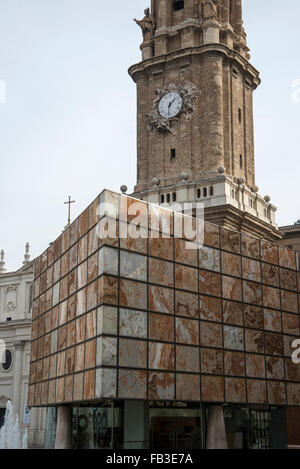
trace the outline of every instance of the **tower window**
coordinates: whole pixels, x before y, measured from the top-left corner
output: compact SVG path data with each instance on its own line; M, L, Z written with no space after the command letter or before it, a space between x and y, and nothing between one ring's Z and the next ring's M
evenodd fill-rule
M173 0L173 5L174 11L176 11L180 10L184 8L184 0Z
M203 191L203 197L205 197L206 198L208 194L208 192L207 188L204 188Z
M177 196L175 192L173 194L173 202L176 202L177 198Z
M171 198L170 194L167 194L167 203L170 203L171 199Z
M237 78L238 76L238 71L236 69L232 69L232 71L233 77Z
M161 203L163 204L165 201L165 196L163 195L161 195Z
M175 160L176 156L176 149L171 149L171 159L174 160Z
M239 122L241 125L242 121L242 111L239 107L238 112L238 116Z
M197 198L200 199L201 197L201 189L197 189Z
M212 197L214 194L214 187L212 186L210 186L210 196Z
M243 169L243 157L244 156L240 155L240 169Z

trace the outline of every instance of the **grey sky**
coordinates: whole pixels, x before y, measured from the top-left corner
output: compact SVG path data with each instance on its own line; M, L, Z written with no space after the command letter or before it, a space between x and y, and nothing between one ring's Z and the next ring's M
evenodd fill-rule
M0 79L6 82L6 104L0 104L0 249L5 249L8 270L13 270L21 266L26 240L31 243L32 258L41 253L60 233L67 221L67 210L63 203L70 194L77 202L72 209L73 217L77 216L104 187L119 191L120 184L127 184L131 191L135 182L136 172L136 101L135 86L126 72L128 67L140 60L141 32L131 18L141 17L150 0L111 1L97 0L0 0ZM261 71L263 83L255 94L256 157L257 182L263 195L269 194L278 208L278 221L280 225L292 223L300 218L299 177L299 129L300 103L292 102L292 82L300 79L299 40L300 1L296 0L244 0L244 20L252 55L252 64Z

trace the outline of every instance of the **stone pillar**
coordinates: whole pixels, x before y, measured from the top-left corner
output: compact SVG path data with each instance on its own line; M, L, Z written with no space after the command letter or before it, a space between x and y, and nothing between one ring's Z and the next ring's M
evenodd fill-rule
M227 437L226 436L225 422L223 410L222 406L216 406L212 406L209 410L208 426L207 435L207 440L206 445L207 449L228 449Z
M21 423L22 419L23 413L20 408L21 394L21 387L23 368L23 357L24 341L18 341L14 343L15 354L14 359L14 365L13 388L13 393L12 398L15 415L19 415L19 420Z
M208 21L204 23L203 28L204 35L203 40L204 45L209 44L216 44L220 42L220 26L218 22L216 21Z
M147 449L149 446L149 407L147 401L124 401L124 449Z
M57 419L56 437L55 444L55 449L72 449L72 406L60 406L57 410L58 414Z

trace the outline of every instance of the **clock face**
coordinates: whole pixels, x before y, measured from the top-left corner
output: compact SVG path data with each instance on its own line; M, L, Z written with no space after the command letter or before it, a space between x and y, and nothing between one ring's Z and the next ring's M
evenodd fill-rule
M177 93L175 92L171 92L167 94L161 99L161 100L159 104L159 113L164 117L169 119L174 117L179 114L180 111L182 107L183 103L181 96Z

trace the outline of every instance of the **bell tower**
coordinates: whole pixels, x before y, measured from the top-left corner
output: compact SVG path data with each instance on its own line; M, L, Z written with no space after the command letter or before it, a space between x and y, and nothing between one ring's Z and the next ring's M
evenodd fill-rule
M137 86L137 184L133 195L152 203L162 204L203 202L206 220L261 237L277 240L281 237L275 222L276 207L270 204L270 197L261 198L255 179L253 109L253 93L260 83L259 72L249 63L250 57L242 16L242 0L151 0L151 8L145 10L143 20L135 20L142 30L143 40L141 45L142 61L129 69L129 73Z

